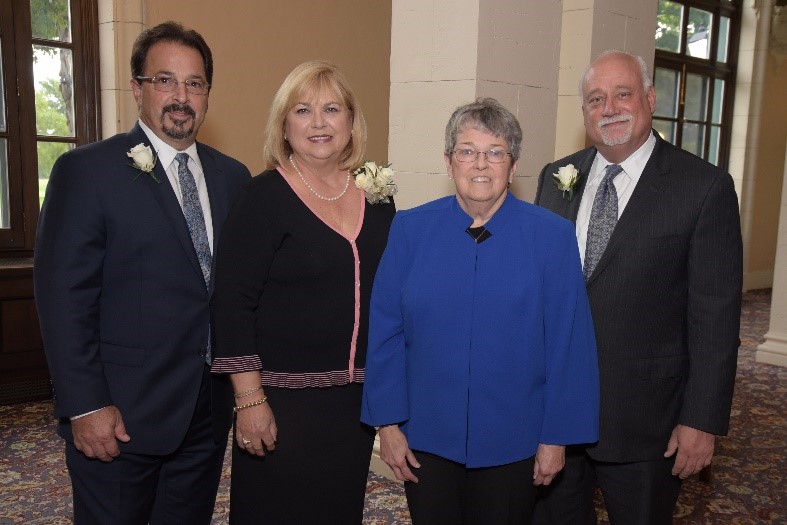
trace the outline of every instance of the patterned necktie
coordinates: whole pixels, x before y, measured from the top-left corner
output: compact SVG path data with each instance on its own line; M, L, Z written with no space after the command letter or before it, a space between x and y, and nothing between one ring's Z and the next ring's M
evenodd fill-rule
M212 257L207 235L204 217L198 194L194 177L188 166L189 157L187 153L179 153L175 156L178 163L178 176L182 197L182 207L184 215L197 256L204 279L207 287L210 280L211 264Z
M210 280L211 264L212 257L208 240L204 217L198 194L194 177L188 166L189 155L185 153L179 153L175 156L178 163L178 177L182 195L182 208L189 232L196 251L201 270L207 287ZM210 327L205 357L206 363L210 366L211 360Z
M583 272L586 281L594 270L604 252L618 218L618 197L613 181L616 176L624 170L617 164L612 164L606 167L606 173L596 193L591 211L587 235L586 249Z

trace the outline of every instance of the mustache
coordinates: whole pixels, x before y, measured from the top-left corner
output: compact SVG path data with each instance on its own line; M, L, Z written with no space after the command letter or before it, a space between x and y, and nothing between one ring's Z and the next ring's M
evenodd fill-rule
M183 112L194 118L196 117L196 113L191 106L187 104L182 104L174 103L164 107L162 110L162 116L168 112Z
M599 129L607 125L620 122L627 122L631 121L634 117L629 113L625 113L627 114L623 114L610 117L604 117L600 119L597 125Z

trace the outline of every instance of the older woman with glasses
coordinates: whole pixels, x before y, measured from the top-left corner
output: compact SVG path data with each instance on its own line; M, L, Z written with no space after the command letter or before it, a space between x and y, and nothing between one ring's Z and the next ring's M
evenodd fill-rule
M404 482L413 523L509 524L530 522L535 485L548 485L563 466L565 445L597 440L599 395L597 361L594 334L573 225L557 215L519 200L508 192L519 158L522 133L516 118L495 100L484 98L458 108L447 123L444 156L448 175L455 183L457 193L397 214L375 279L370 310L370 331L361 420L380 427L381 457Z

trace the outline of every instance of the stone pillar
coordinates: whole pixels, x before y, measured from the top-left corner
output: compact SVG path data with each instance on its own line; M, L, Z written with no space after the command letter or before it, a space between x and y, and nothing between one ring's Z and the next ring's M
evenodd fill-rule
M532 197L535 191L535 177L542 166L551 159L554 146L561 12L561 2L544 2L540 0L398 0L392 3L391 87L389 119L389 159L397 173L399 192L396 205L402 210L454 192L453 184L446 178L443 156L445 126L454 108L481 96L494 96L519 118L524 130L524 145L514 186L521 198Z
M98 0L99 38L100 82L102 129L103 138L129 130L137 120L138 112L130 87L130 60L133 43L137 36L144 28L144 0Z
M584 132L577 90L580 74L593 57L606 49L615 48L640 54L653 63L657 0L567 0L563 2L536 0L396 0L392 5L392 24L389 158L396 172L400 191L396 203L401 210L454 192L453 184L446 179L442 152L444 128L452 110L457 106L481 96L491 96L498 99L519 118L524 134L522 154L512 189L521 199L532 200L535 193L538 173L546 163L584 147Z
M782 193L775 266L773 283L769 330L765 335L765 342L758 346L756 357L757 362L767 363L787 367L787 182L782 187ZM784 180L787 181L787 156L786 154L784 168Z

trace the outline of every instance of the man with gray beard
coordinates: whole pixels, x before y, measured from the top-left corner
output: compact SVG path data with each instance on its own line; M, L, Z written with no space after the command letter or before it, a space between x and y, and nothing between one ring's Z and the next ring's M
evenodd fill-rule
M566 467L550 486L542 489L536 504L535 524L594 524L593 491L600 486L612 525L670 525L682 480L710 464L716 436L727 433L735 377L742 282L742 248L738 204L732 177L720 169L666 142L650 128L657 99L643 58L612 50L599 56L583 74L581 86L582 108L587 136L593 146L546 166L541 173L535 202L575 222L597 341L601 386L600 437L597 443L567 448Z

